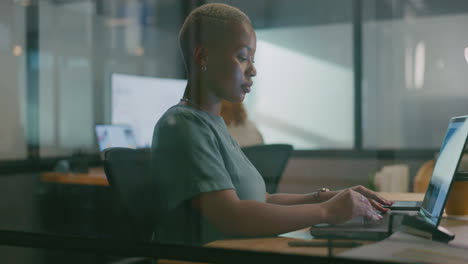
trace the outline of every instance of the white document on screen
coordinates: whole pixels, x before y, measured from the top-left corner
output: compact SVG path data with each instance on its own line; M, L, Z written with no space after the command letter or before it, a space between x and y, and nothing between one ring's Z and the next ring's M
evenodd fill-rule
M138 147L143 148L151 146L152 135L155 124L167 110L172 106L178 104L183 95L187 81L180 79L172 79L120 74L114 73L111 78L112 94L112 124L122 124L129 125L133 128L137 142Z

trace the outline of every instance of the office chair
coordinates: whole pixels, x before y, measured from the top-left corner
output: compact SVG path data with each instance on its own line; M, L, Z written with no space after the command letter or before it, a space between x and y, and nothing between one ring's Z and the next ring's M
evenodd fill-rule
M140 241L150 242L153 230L156 223L156 209L154 208L156 195L150 173L150 149L134 149L117 147L104 150L104 168L106 176L124 210L128 217L132 231L135 235L133 238Z
M259 145L247 147L243 147L242 149L244 153L259 172L265 181L266 187L267 192L271 194L276 193L280 179L288 161L292 152L293 148L291 145L283 144L271 144L267 145Z

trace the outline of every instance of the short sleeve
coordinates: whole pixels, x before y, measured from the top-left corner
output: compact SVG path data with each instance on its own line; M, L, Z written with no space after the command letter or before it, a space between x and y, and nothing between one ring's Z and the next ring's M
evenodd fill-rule
M221 154L219 148L219 144L212 126L204 119L189 112L177 112L164 116L158 123L155 128L153 136L152 155L153 170L162 194L162 198L167 210L170 210L175 208L185 201L201 193L209 192L227 189L234 189L233 183L227 171Z

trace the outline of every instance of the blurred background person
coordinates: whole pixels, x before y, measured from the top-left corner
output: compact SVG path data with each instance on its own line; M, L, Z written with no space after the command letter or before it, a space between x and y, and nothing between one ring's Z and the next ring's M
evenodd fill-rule
M264 144L264 140L263 137L258 129L252 121L248 119L248 116L243 104L244 103L234 103L224 100L223 99L221 107L221 115L225 122L230 134L238 143L241 147Z

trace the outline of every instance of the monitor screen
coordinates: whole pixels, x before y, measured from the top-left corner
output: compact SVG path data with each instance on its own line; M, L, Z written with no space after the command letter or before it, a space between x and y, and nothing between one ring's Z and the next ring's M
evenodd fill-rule
M112 124L128 124L133 128L137 142L137 146L141 148L150 147L151 143L153 130L156 123L165 112L169 108L179 102L183 95L187 81L180 79L170 79L140 76L113 73L111 81L112 93Z
M95 125L95 131L97 140L100 151L104 150L111 147L119 147L136 148L137 146L133 130L130 126L126 125Z
M427 190L425 196L420 212L432 225L438 225L441 217L452 181L462 155L466 142L468 134L468 121L466 117L460 117L458 118L453 118L450 123L441 147L439 155Z

